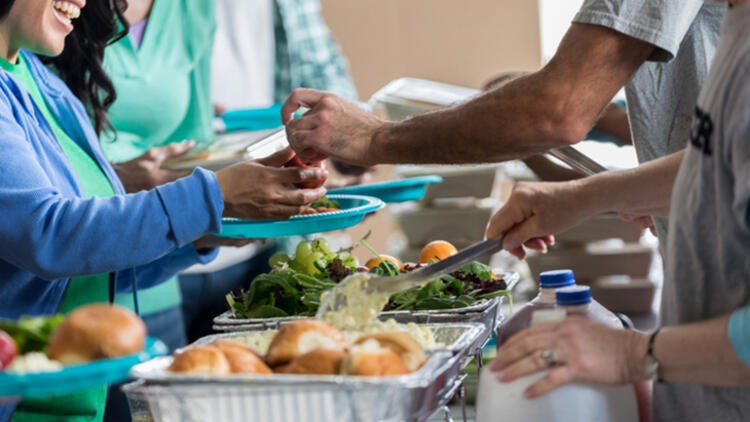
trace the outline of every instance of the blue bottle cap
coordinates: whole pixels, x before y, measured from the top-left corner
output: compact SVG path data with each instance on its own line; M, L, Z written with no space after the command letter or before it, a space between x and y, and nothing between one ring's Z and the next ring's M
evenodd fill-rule
M568 269L561 270L557 270L547 271L540 273L540 288L557 288L575 285L575 280L573 271Z
M558 289L556 292L556 302L558 306L573 306L590 304L592 300L591 290L589 286L575 285Z

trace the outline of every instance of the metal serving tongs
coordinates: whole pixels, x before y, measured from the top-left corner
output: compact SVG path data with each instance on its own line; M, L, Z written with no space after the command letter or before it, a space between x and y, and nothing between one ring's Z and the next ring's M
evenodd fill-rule
M607 171L607 168L589 157L573 147L568 146L549 150L547 154L560 160L577 170L588 176Z
M375 277L366 279L362 287L369 294L390 295L422 284L427 281L434 279L437 275L455 270L471 262L483 257L501 251L504 237L504 232L499 237L485 240L468 247L449 257L408 273L392 277ZM338 310L345 304L346 300L343 294L344 288L352 279L346 278L323 296L316 315L317 319L321 317L327 312Z

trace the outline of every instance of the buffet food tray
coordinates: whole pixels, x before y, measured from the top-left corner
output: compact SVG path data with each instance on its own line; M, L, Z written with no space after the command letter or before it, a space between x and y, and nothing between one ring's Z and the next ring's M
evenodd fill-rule
M312 376L282 374L217 376L172 374L164 371L171 362L171 357L159 358L134 367L130 375L141 380L123 387L130 401L134 420L152 420L158 422L214 420L223 422L360 421L424 421L445 405L460 384L466 347L484 330L480 324L456 324L449 326L433 326L437 340L453 340L445 349L430 351L430 356L424 366L414 373L396 377ZM206 337L196 343L209 342L218 338L239 337L244 333L229 333Z
M486 326L488 331L493 332L502 319L501 305L505 297L501 296L497 298L478 301L470 306L458 308L433 310L421 310L385 311L380 314L380 320L394 319L399 322L406 323L410 322L423 323L446 323L481 322ZM217 331L226 332L262 329L278 329L281 323L299 319L308 319L310 316L296 316L269 318L242 319L234 317L233 312L229 310L215 317L213 329ZM502 274L507 285L506 290L511 291L519 281L520 277L518 273L510 272Z
M483 324L475 322L457 322L453 323L445 323L435 324L431 323L418 325L428 328L432 333L436 343L443 345L434 350L426 349L431 352L446 351L450 352L454 356L465 357L466 353L472 350L477 343L486 333L486 329ZM261 331L265 331L265 328L252 327L246 330L210 335L199 339L192 344L197 345L201 345L211 343L218 340L225 339L240 339L245 336ZM258 350L259 354L265 354L264 350Z

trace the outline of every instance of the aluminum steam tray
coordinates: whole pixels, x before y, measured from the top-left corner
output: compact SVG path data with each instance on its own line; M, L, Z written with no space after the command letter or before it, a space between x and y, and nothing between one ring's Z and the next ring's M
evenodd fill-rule
M145 419L157 422L198 421L237 422L292 422L303 421L318 422L341 421L373 422L378 421L425 421L450 399L449 394L460 372L460 363L448 353L434 354L419 371L402 377L373 379L362 377L333 377L278 375L231 381L220 379L191 382L160 382L139 381L122 387L128 397L135 420ZM157 359L141 370L163 371L169 361Z
M479 301L467 307L449 309L406 311L391 311L381 312L380 320L394 319L399 322L434 323L479 322L483 322L489 331L494 331L501 319L500 306L505 297ZM281 323L299 319L306 319L310 317L293 316L287 317L265 318L243 319L234 317L232 311L227 311L214 318L213 330L226 332L262 329L278 329ZM519 281L520 277L518 273L511 272L502 274L507 285L506 290L511 291Z
M397 377L306 376L284 374L219 376L171 374L165 370L171 362L171 357L159 358L134 367L130 375L141 380L123 387L128 396L135 418L141 417L159 422L212 420L225 422L282 421L424 421L446 404L453 394L462 376L464 351L485 328L477 323L434 327L436 339L448 343L447 349L431 351L428 361L417 372ZM208 342L220 338L239 337L248 333L228 333L203 338L196 343Z

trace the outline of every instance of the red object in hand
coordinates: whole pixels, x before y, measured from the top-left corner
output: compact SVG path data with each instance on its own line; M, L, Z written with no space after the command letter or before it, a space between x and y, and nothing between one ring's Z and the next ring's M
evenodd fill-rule
M4 331L0 330L0 370L6 368L13 360L17 354L18 350L15 341Z
M321 161L313 163L303 163L296 155L283 165L286 167L301 167L299 168L318 167L323 169L327 169L324 161ZM319 187L323 185L326 181L326 177L312 181L308 181L295 184L296 187L303 189L314 189Z

